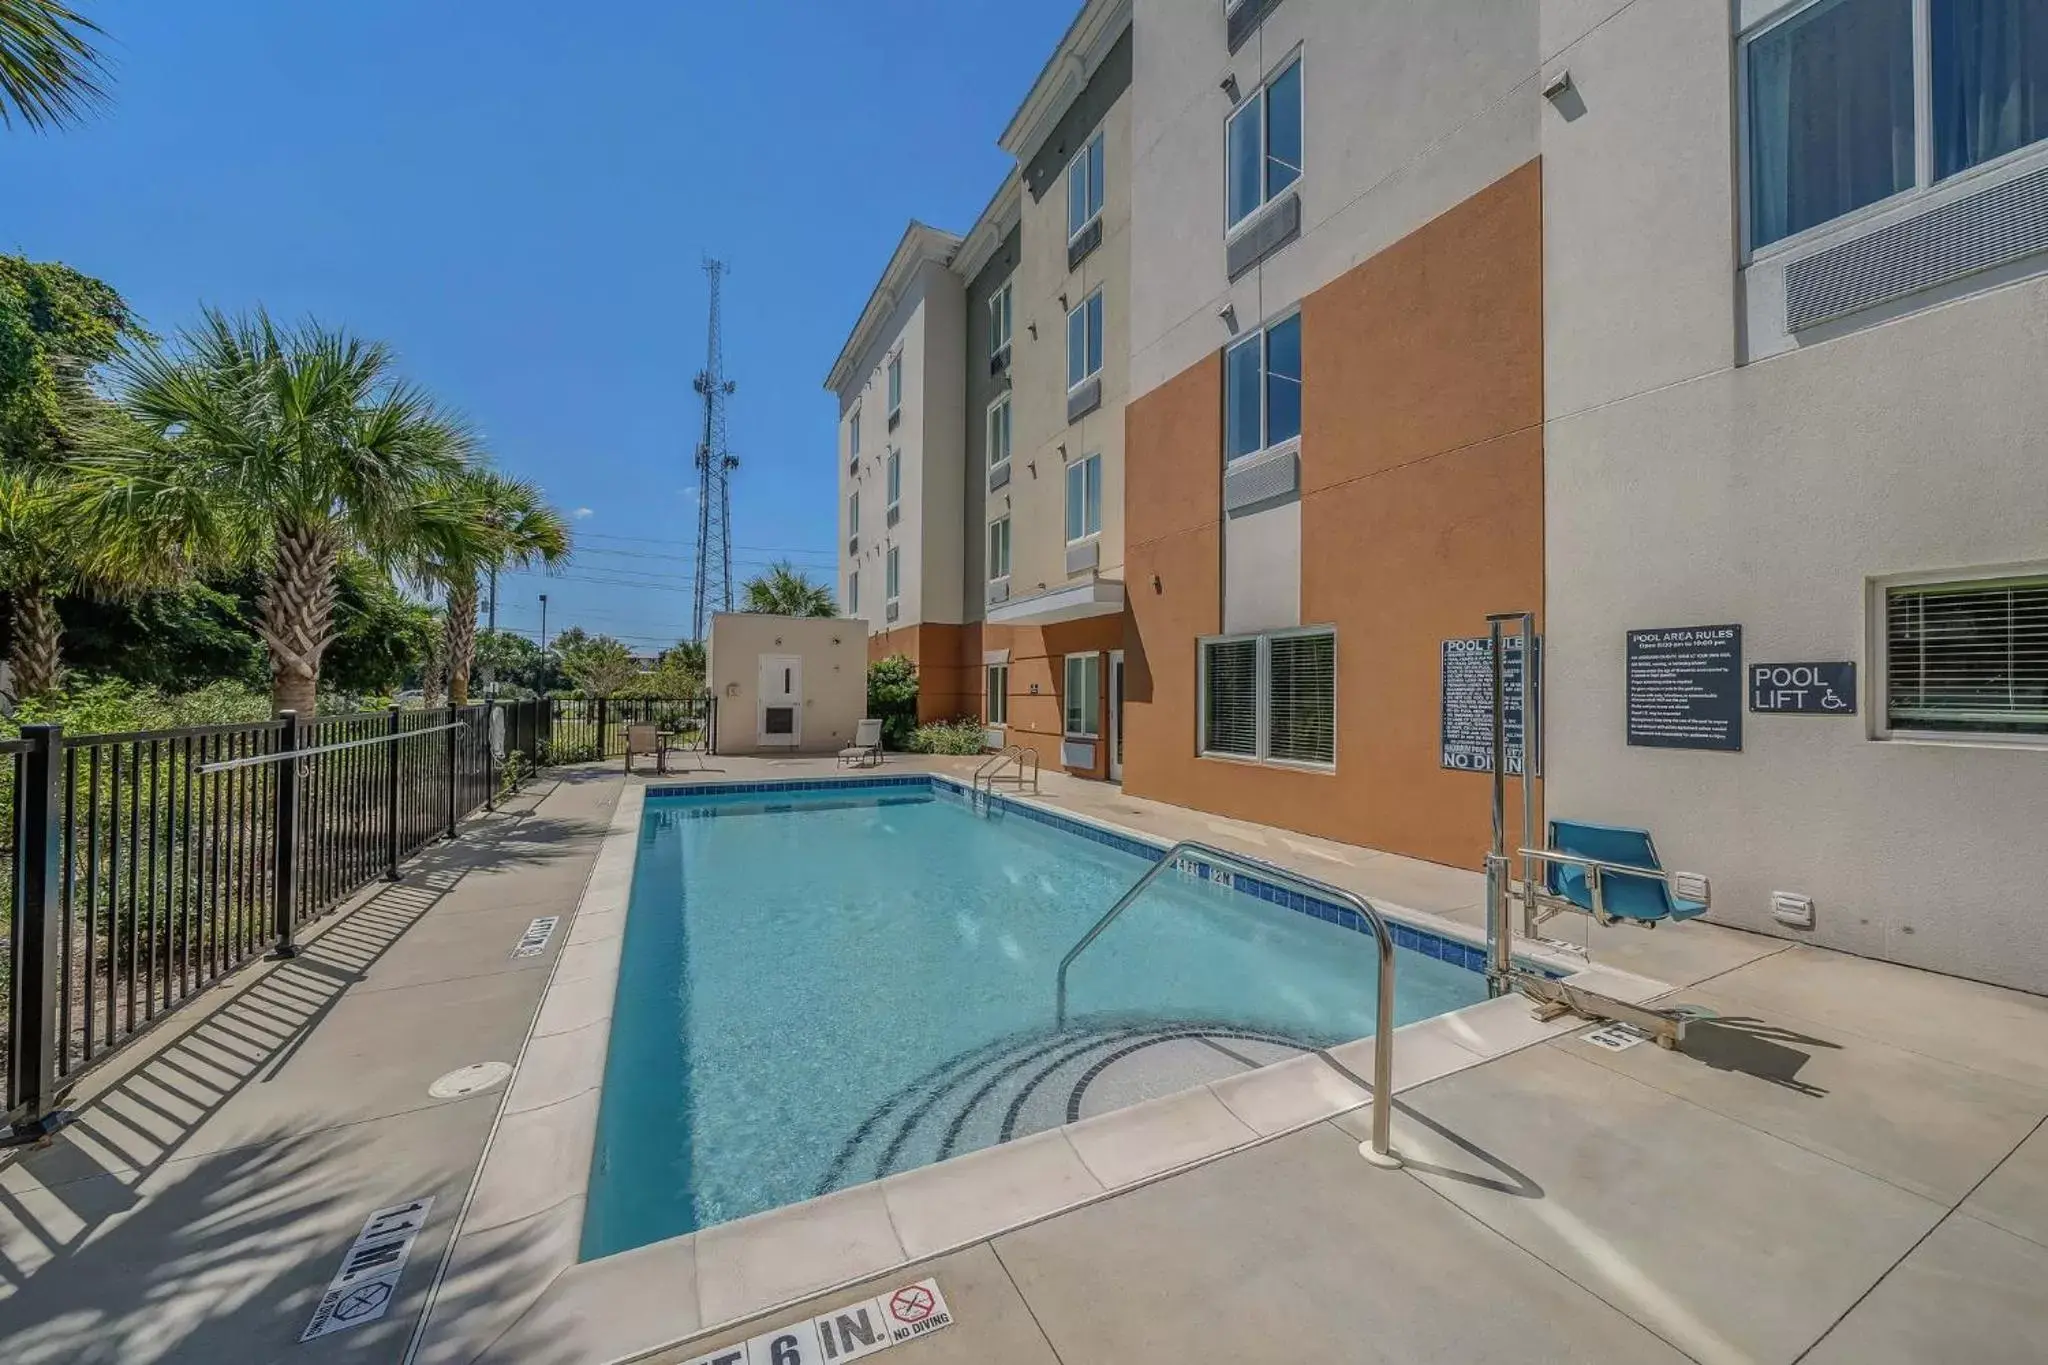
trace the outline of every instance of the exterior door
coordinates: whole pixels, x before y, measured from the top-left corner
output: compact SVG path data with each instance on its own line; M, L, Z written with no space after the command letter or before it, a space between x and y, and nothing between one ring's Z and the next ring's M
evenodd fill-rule
M797 656L764 656L759 661L759 693L758 744L763 749L798 748L802 740L802 659Z
M1107 694L1109 734L1108 776L1111 781L1120 781L1122 777L1122 714L1124 695L1125 656L1123 651L1111 651Z

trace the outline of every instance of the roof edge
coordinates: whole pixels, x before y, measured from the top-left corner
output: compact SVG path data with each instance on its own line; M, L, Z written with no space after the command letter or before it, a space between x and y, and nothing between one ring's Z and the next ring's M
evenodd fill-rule
M1133 0L1087 0L998 141L1000 146L1022 163L1028 163L1051 133L1059 118L1067 111L1132 20Z
M961 247L962 237L912 219L825 380L824 387L836 393L849 378L852 365L874 340L874 334L895 308L917 267L929 261L949 266Z
M1023 197L1021 169L1013 165L974 225L966 235L952 262L953 271L969 284L980 274L1010 231L1021 219Z

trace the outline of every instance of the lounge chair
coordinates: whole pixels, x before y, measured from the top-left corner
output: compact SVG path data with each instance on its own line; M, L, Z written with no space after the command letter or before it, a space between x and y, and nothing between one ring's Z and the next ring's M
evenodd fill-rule
M856 734L852 743L840 751L839 759L841 766L879 765L882 761L882 721L878 719L863 719L857 722Z
M633 770L633 761L636 756L655 756L657 773L666 773L666 759L667 747L656 725L636 723L628 725L625 759L625 771L630 774Z

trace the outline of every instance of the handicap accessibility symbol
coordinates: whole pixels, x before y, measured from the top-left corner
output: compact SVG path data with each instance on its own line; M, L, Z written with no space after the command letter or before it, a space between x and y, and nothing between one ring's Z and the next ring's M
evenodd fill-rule
M392 1285L386 1282L377 1282L357 1288L342 1298L337 1304L332 1315L335 1320L346 1323L351 1322L380 1310L391 1299Z

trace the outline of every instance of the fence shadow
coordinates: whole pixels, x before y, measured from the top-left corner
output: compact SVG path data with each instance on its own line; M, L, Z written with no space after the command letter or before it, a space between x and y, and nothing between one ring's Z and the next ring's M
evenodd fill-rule
M441 1102L439 1112L467 1105L476 1143L385 1145L403 1159L410 1188L447 1197L415 1249L393 1309L383 1320L300 1347L293 1345L364 1214L392 1194L389 1168L380 1166L375 1131L347 1121L308 1132L274 1122L242 1135L216 1120L236 1097L273 1079L344 996L473 870L532 868L577 855L572 841L598 831L593 822L539 816L530 811L468 826L457 841L433 846L406 866L404 880L384 886L319 930L296 959L251 967L222 983L220 1003L149 1046L156 1050L100 1091L50 1144L0 1163L0 1360L19 1365L47 1362L229 1361L399 1358L501 1093ZM553 789L553 778L536 786L533 806Z

